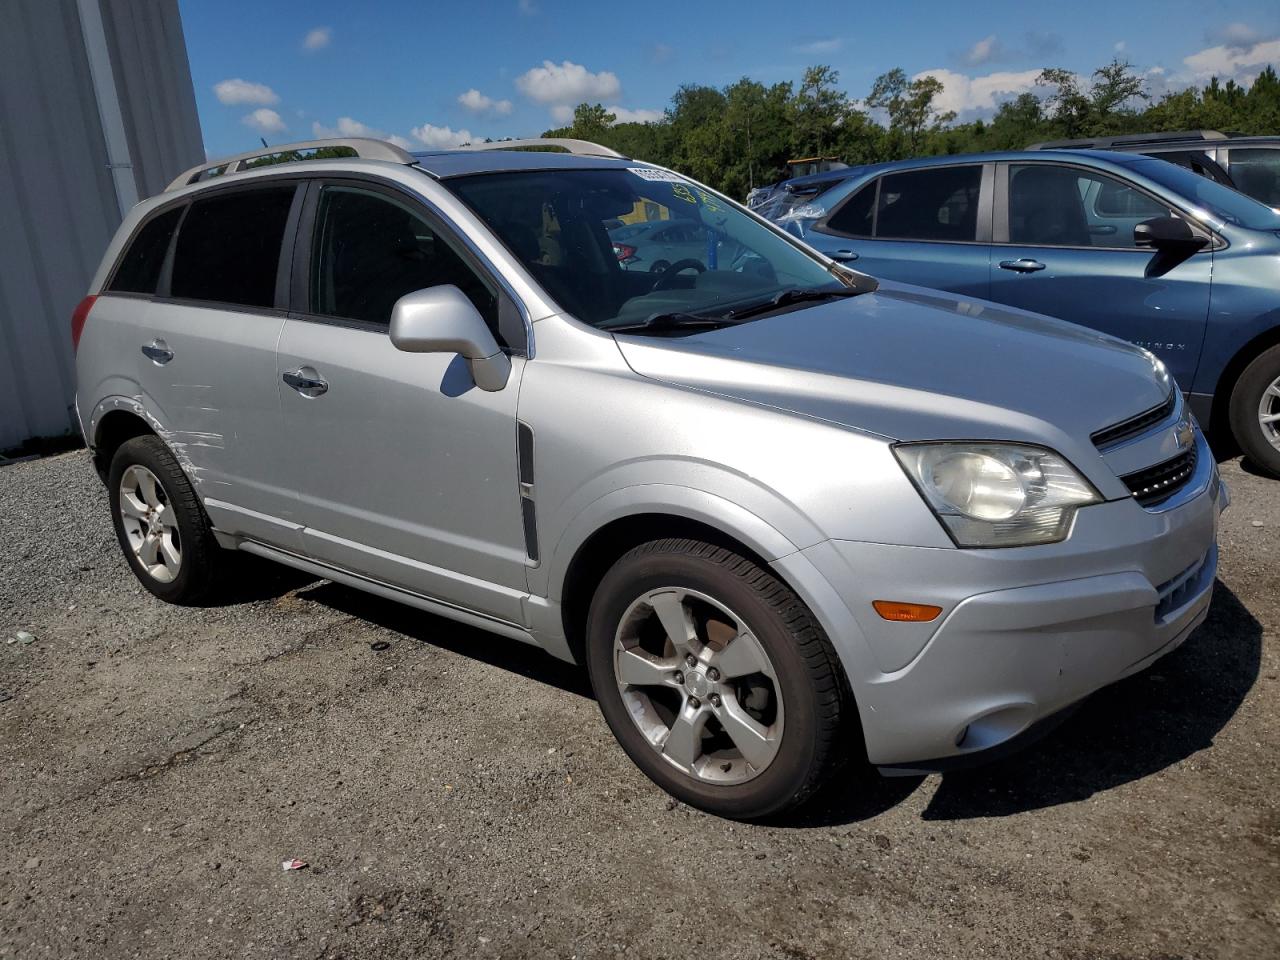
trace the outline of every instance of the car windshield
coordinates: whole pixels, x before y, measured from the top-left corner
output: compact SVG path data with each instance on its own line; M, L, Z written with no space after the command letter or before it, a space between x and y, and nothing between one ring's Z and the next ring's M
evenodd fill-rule
M1280 213L1246 195L1193 172L1187 168L1153 158L1142 158L1131 163L1131 169L1184 197L1218 220L1252 229L1275 230L1280 229Z
M727 200L668 171L642 167L608 169L519 171L451 178L444 183L476 212L560 306L582 321L602 329L642 327L652 322L654 330L675 328L671 318L704 323L711 319L762 315L758 305L778 297L778 309L831 291L833 296L874 287L874 281L806 254Z

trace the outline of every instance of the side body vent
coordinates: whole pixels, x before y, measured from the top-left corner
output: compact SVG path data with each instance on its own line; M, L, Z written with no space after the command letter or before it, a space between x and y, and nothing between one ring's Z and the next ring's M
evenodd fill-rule
M536 564L540 559L534 498L534 435L531 427L523 422L517 420L517 465L522 522L527 556Z

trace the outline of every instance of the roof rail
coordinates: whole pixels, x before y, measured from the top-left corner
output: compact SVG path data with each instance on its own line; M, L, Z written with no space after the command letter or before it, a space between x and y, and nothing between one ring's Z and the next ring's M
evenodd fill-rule
M382 160L404 164L416 163L415 158L403 149L387 141L368 138L335 138L297 142L268 147L242 153L197 165L182 173L167 186L165 192L176 190L198 181L202 175L217 170L222 175L240 172L246 169L249 161L294 151L313 150L338 147L349 148L360 158Z
M559 147L573 155L625 159L631 159L608 147L583 140L568 138L528 138L467 145L457 149L471 151L479 151L528 148L535 147Z
M1050 141L1032 144L1026 149L1033 150L1074 148L1083 149L1094 148L1101 149L1148 144L1213 141L1229 139L1229 135L1215 130L1197 130L1108 136L1104 137Z

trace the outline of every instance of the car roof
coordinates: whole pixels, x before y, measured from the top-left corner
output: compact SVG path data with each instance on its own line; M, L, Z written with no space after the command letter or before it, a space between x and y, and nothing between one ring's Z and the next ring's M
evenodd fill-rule
M475 150L425 151L412 153L419 167L438 179L472 175L507 172L545 170L618 169L651 166L639 161L545 151L491 149L487 150Z
M953 154L889 161L849 169L841 172L847 174L846 179L871 177L890 172L940 166L949 166L999 162L1035 161L1044 162L1049 158L1056 159L1068 158L1084 162L1088 165L1105 167L1132 164L1148 158L1144 155L1105 150L1071 149L1055 149L1051 150L1027 150L1003 151L968 154Z

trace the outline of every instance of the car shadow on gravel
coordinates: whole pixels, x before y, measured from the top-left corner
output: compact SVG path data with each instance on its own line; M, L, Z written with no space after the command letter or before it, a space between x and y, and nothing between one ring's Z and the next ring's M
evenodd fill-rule
M1219 580L1208 619L1181 647L1143 671L1095 694L1058 728L1028 749L988 765L945 775L923 814L924 819L943 820L1004 816L1082 800L1102 791L1154 774L1212 745L1216 735L1230 721L1256 680L1260 669L1262 626L1230 589Z
M1009 815L1085 799L1093 794L1150 775L1212 745L1214 736L1230 720L1257 678L1260 666L1262 627L1228 587L1218 581L1209 618L1184 645L1143 672L1096 693L1052 733L1020 753L986 765L945 775L923 814L923 819L946 820ZM408 637L586 698L593 697L585 670L560 661L540 649L329 581L299 590L298 596ZM868 820L897 806L923 784L923 777L880 777L855 755L806 805L771 824L791 828L827 827Z
M299 598L319 603L411 638L586 698L593 696L585 670L557 659L540 648L415 609L404 604L331 582L326 581L299 591Z

